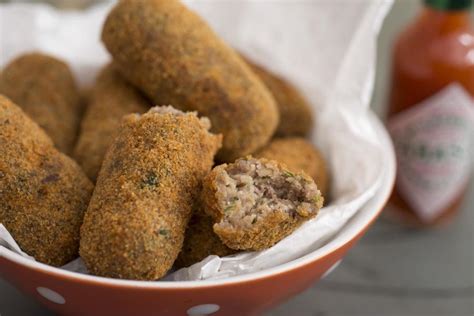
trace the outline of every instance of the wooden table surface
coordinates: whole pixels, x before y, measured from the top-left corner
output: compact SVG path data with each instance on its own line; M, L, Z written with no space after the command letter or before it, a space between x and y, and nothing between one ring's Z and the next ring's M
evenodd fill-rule
M341 316L345 315L392 316L474 316L474 181L472 181L459 216L448 226L434 230L421 231L408 229L382 219L380 219L358 245L350 251L341 264L329 277L275 309L267 313L268 316ZM383 117L385 100L388 66L390 58L390 45L396 32L411 19L420 5L417 0L398 0L388 17L379 40L379 52L376 87L374 92L373 107L378 114ZM0 316L53 315L0 279Z

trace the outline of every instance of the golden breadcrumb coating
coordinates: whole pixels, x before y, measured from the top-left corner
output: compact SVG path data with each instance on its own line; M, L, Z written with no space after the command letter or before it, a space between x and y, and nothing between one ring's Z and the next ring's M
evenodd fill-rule
M203 178L212 167L214 155L221 146L221 136L209 133L210 124L207 118L198 118L195 113L184 113L169 107L155 107L143 115L133 114L125 116L118 134L107 151L81 231L80 254L90 272L102 276L125 279L154 280L163 277L172 266L181 249L186 227L199 194Z
M193 214L186 230L183 246L179 255L175 263L175 267L179 268L191 266L193 264L201 261L210 255L216 255L222 257L235 253L236 251L225 246L213 230L213 226L214 222L210 216L206 214L200 209L198 209Z
M212 123L212 131L224 134L223 147L218 155L219 161L233 161L262 147L270 140L278 124L279 116L275 101L266 87L234 50L223 42L200 17L176 0L122 0L110 13L103 28L102 39L124 77L140 89L157 104L171 104L180 109L197 111L200 115L208 117Z
M245 59L252 69L264 83L274 97L280 114L280 120L275 135L283 137L292 136L307 136L313 127L314 122L313 113L310 105L297 89L289 82L261 66L247 59Z
M80 93L77 88L72 74L68 66L62 61L50 56L39 53L29 53L16 58L7 65L0 76L0 93L3 94L14 102L49 135L58 149L67 154L71 154L77 135L81 116Z
M10 232L23 251L32 256L38 261L55 266L60 266L74 259L78 256L80 226L92 192L93 186L81 169L74 161L57 150L54 146L52 141L41 128L26 115L21 109L0 94L0 221Z
M116 72L112 65L107 65L99 75L89 97L89 103L86 113L82 122L79 138L74 150L74 157L81 166L91 180L95 181L101 166L106 151L109 145L118 132L121 120L124 115L132 113L144 113L149 107L147 100L134 88L122 79L121 75Z

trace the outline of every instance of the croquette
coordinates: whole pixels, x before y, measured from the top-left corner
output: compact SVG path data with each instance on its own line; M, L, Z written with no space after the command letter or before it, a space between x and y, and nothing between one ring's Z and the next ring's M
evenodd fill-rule
M179 268L191 266L193 264L201 261L210 255L216 255L222 257L235 253L236 251L225 246L213 230L213 226L214 222L210 216L206 214L200 209L199 209L193 214L186 230L183 246L179 255L175 263L175 267Z
M55 266L60 266L78 257L80 227L94 186L75 162L55 148L49 136L18 107L8 99L0 95L0 221L10 232L23 251L32 256L38 261Z
M121 0L107 17L102 34L102 39L124 77L144 92L155 104L172 104L179 109L196 111L201 115L209 118L212 123L212 131L224 134L223 147L218 154L218 160L228 162L253 152L262 147L270 140L278 124L279 114L272 95L261 81L235 51L221 40L200 17L176 0Z
M77 136L80 119L80 113L81 109L80 102L81 97L69 67L62 61L50 56L39 53L28 53L13 60L6 66L0 78L0 92L22 108L25 113L45 130L59 150L67 154L71 153Z
M286 166L275 161L264 159L249 158L238 159L235 163L219 165L212 170L204 180L202 194L203 208L207 214L211 216L214 222L213 229L225 245L236 250L261 250L270 247L290 234L304 222L316 216L323 203L323 199L314 181L303 172L297 173L290 172Z
M79 109L78 114L79 112L79 122L82 122L91 99L92 89L90 86L85 86L87 87L82 87L79 91L80 98L79 101ZM79 136L80 128L78 128L78 133L76 137L76 143Z
M280 116L280 120L275 135L280 137L297 136L307 136L310 132L313 126L314 121L311 106L308 102L294 86L289 82L259 65L246 58L244 58L254 72L263 82L272 94L276 102Z
M309 142L303 138L297 137L291 137L276 139L254 155L257 158L264 158L277 161L286 165L292 173L304 172L314 180L323 197L327 198L328 182L329 178L325 160L317 148ZM235 253L235 250L225 246L213 230L213 219L209 216L205 216L200 209L193 216L187 228L183 248L175 264L178 268L189 266L204 259L210 255L226 256Z
M134 113L144 113L149 107L147 100L134 88L124 81L122 77L116 71L112 65L108 65L100 73L92 90L88 107L81 125L81 130L79 138L75 148L73 156L83 169L91 180L95 181L103 160L106 151L110 143L116 135L118 131L122 117L127 114Z
M298 172L303 171L314 180L325 199L328 199L329 183L329 175L325 159L319 150L312 144L303 138L297 137L291 137L287 138L276 138L264 148L254 154L255 157L260 158L264 158L277 161L285 164L291 172Z
M98 176L96 186L81 229L80 254L90 272L97 275L123 279L154 280L164 276L172 266L182 246L186 227L201 189L202 180L212 167L214 155L221 146L222 136L209 133L210 123L206 117L199 119L196 113L184 113L170 107L154 107L144 114L130 114L124 117L118 134L112 142L108 149Z

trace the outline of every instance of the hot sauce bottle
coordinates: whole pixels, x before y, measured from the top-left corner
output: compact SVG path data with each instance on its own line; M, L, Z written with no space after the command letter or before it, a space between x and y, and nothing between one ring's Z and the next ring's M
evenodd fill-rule
M449 220L456 212L461 203L469 181L473 158L472 154L474 115L474 31L470 9L474 0L425 0L423 9L412 24L401 33L395 43L393 55L390 100L387 125L395 146L397 158L397 177L396 184L387 209L387 213L406 223L421 226L433 226Z

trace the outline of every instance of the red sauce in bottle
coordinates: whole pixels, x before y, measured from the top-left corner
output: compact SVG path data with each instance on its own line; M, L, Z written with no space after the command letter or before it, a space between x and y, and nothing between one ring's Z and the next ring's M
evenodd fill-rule
M462 188L454 189L449 198L445 198L437 205L434 200L440 196L436 182L442 183L435 179L433 173L440 170L440 177L447 179L456 172L461 172L459 167L454 168L455 172L448 174L452 164L460 163L451 159L445 150L435 147L437 139L449 139L451 131L447 130L445 125L443 132L436 126L437 122L457 122L464 125L462 112L457 111L457 118L444 113L443 118L432 115L427 111L417 119L412 119L411 123L404 124L404 120L418 112L423 107L431 107L431 100L438 98L438 107L443 103L439 99L452 84L457 84L458 90L464 90L465 95L474 97L474 30L469 9L472 5L472 0L425 0L425 6L414 22L399 35L394 47L390 101L388 124L390 130L393 118L398 117L398 134L391 132L396 146L398 166L397 183L389 203L388 211L406 223L424 226L436 225L451 218L459 207L465 192L467 182L461 184ZM446 180L444 193L450 190L449 185L461 185L454 180ZM436 165L434 161L436 154L446 161L444 166ZM423 203L434 202L432 214L429 205L423 210ZM456 131L458 140L469 136L469 131L463 136ZM409 135L413 135L413 140L399 139ZM456 99L445 94L445 100ZM415 130L410 134L406 131L409 127ZM423 139L428 140L430 144L423 144ZM473 159L469 155L461 159ZM429 139L429 133L433 133L432 140ZM464 100L468 102L469 97L464 96ZM446 149L446 140L442 142ZM429 186L435 188L430 192ZM423 173L431 172L431 176ZM442 170L448 173L442 175ZM423 130L424 126L430 130ZM426 134L419 137L420 133Z

